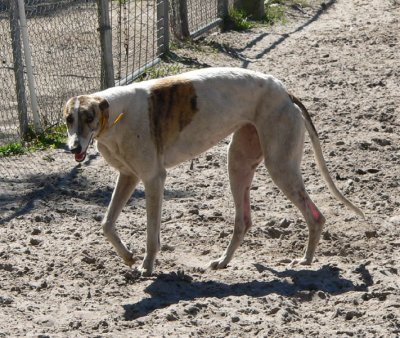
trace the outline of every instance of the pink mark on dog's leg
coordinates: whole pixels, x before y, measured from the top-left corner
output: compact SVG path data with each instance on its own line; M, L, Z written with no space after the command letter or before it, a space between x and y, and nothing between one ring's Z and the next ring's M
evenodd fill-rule
M311 212L312 215L315 221L318 221L320 219L321 215L321 214L316 207L311 201L308 201L306 202L307 206Z

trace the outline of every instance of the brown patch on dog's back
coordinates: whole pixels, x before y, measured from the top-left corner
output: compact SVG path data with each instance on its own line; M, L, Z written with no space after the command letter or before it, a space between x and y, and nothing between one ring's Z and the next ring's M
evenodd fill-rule
M197 111L197 96L193 84L188 80L176 76L171 78L158 80L150 90L149 105L149 114L151 134L156 145L158 153L162 153L165 148L173 143L178 138L179 134L192 120Z

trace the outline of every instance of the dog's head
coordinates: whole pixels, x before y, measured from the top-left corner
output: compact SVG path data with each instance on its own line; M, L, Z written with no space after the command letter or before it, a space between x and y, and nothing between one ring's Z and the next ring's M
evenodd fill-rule
M84 95L71 98L66 104L64 110L64 119L65 117L68 133L68 146L70 150L75 156L75 160L78 162L82 162L86 157L86 151L93 137L99 136L103 129L106 127L108 119L108 111L109 105L106 99L100 97Z

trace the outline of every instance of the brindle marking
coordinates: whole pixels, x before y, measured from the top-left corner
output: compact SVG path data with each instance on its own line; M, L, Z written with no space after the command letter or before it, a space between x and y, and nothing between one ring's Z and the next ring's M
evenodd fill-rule
M178 138L179 134L192 120L198 109L197 104L197 98L195 90L191 82L181 78L175 77L160 80L151 88L151 92L149 98L149 109L150 129L152 137L157 149L158 153L162 153L165 148L172 144Z

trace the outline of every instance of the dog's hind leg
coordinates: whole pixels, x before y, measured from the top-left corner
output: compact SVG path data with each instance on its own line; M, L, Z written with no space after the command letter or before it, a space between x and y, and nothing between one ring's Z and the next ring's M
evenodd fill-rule
M268 128L260 137L265 156L265 164L273 180L286 196L301 212L305 219L308 226L309 234L307 247L303 258L294 260L291 265L298 264L307 265L311 264L317 247L325 220L324 216L319 211L306 192L301 174L300 167L303 152L304 138L304 123L298 115L289 113L282 113L283 119L277 119L273 128Z
M318 244L325 220L324 216L320 212L308 195L305 189L302 178L299 171L292 167L292 171L289 171L285 168L269 164L267 167L272 178L275 183L284 193L289 200L294 203L296 207L300 210L306 221L309 233L307 246L304 256L300 259L296 259L292 261L291 265L299 264L304 265L308 265L312 263L315 251Z
M115 229L115 223L123 208L132 194L138 182L138 178L132 175L128 176L120 173L117 180L116 186L112 195L111 201L103 220L102 225L104 234L114 247L120 257L122 257L125 263L131 267L134 262L133 256L132 254L121 240Z
M255 170L262 159L262 154L258 135L254 126L249 124L242 127L235 133L229 146L228 157L228 169L231 189L235 206L235 221L233 235L228 247L220 258L210 263L210 268L215 269L225 268L232 258L234 253L241 243L246 233L251 228L250 189Z

